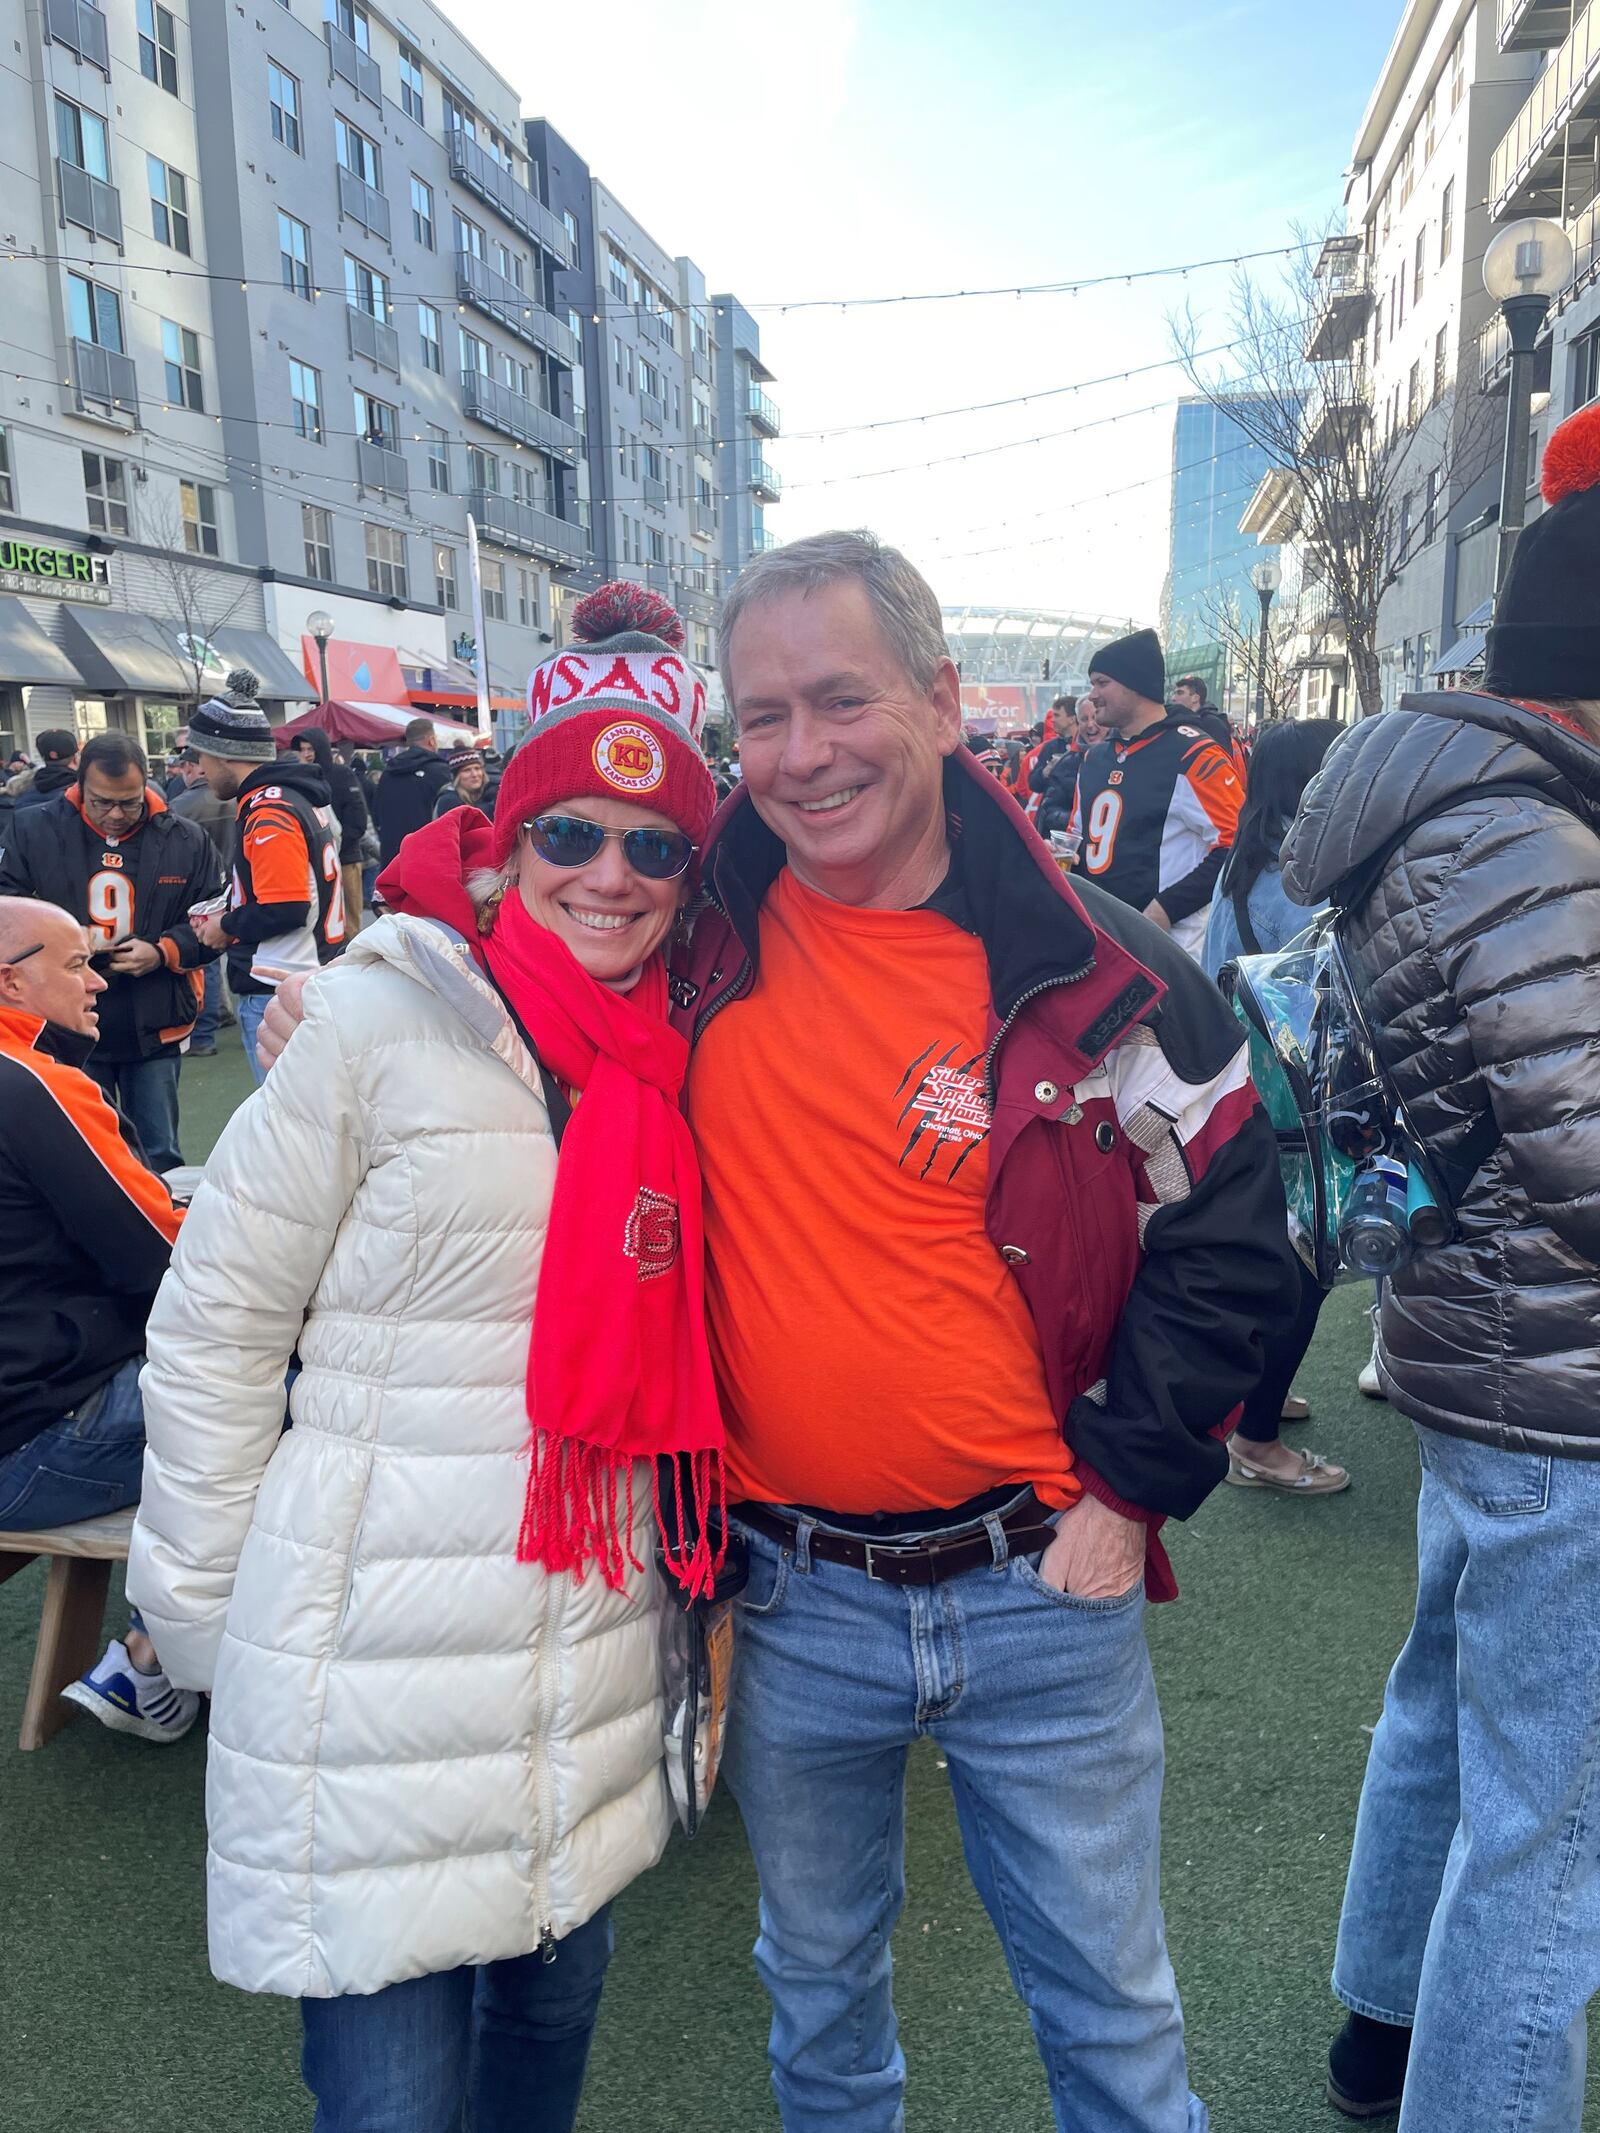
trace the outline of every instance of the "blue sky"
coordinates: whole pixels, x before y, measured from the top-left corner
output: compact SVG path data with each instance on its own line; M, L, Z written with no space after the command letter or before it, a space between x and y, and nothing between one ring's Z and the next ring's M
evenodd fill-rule
M1079 279L1288 244L1294 222L1320 225L1335 208L1358 121L1402 12L1402 0L1353 0L1312 8L1239 0L1199 9L1170 0L953 3L948 0L819 0L775 6L736 0L609 0L603 56L586 15L512 12L500 0L455 0L458 23L519 86L526 113L551 117L668 250L691 253L715 288L731 287L757 311L786 437L772 452L786 495L767 522L781 538L835 524L868 525L907 548L947 600L1014 601L1153 619L1165 565L1174 370L1066 393L1059 389L1158 362L1170 353L1167 313L1187 299L1221 327L1226 271L1070 295L784 313L782 302ZM870 431L861 425L1048 389L1033 404ZM930 469L925 461L983 455Z

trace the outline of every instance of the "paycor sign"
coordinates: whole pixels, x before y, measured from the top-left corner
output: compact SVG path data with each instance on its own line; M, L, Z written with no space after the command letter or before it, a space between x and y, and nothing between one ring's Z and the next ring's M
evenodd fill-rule
M112 600L107 559L13 536L0 538L0 591L109 606Z

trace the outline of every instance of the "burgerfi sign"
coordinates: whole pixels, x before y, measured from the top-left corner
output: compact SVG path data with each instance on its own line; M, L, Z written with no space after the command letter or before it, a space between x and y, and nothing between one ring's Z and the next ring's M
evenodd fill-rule
M0 587L9 590L104 602L110 600L107 559L17 537L0 537Z

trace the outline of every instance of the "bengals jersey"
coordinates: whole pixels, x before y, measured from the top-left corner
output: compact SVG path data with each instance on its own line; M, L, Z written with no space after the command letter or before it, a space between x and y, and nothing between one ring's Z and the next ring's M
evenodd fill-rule
M1087 878L1139 911L1158 898L1170 919L1173 937L1190 952L1198 954L1216 881L1235 836L1245 790L1230 757L1200 729L1174 714L1132 739L1109 738L1086 753L1079 772L1073 826L1083 837L1078 866Z
M240 786L230 901L221 924L231 943L228 956L229 983L236 994L270 993L287 976L312 972L338 955L345 944L346 928L339 857L340 831L324 775L316 764L282 761L253 770Z

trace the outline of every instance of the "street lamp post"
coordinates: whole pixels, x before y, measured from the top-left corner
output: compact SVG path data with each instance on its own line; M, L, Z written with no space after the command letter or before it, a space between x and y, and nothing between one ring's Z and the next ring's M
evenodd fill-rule
M1281 582L1281 569L1275 561L1263 560L1251 573L1251 580L1260 601L1260 617L1254 716L1258 733L1264 721L1266 696L1266 671L1269 646L1269 618L1271 605Z
M318 609L307 616L307 629L313 637L318 649L321 678L321 705L325 710L328 702L328 675L327 646L335 631L335 620L327 611Z
M1485 252L1483 272L1486 291L1500 307L1510 344L1506 440L1504 449L1495 590L1501 591L1514 547L1525 520L1535 351L1551 302L1570 281L1575 263L1573 246L1561 224L1546 218L1529 218L1507 226L1494 237Z

